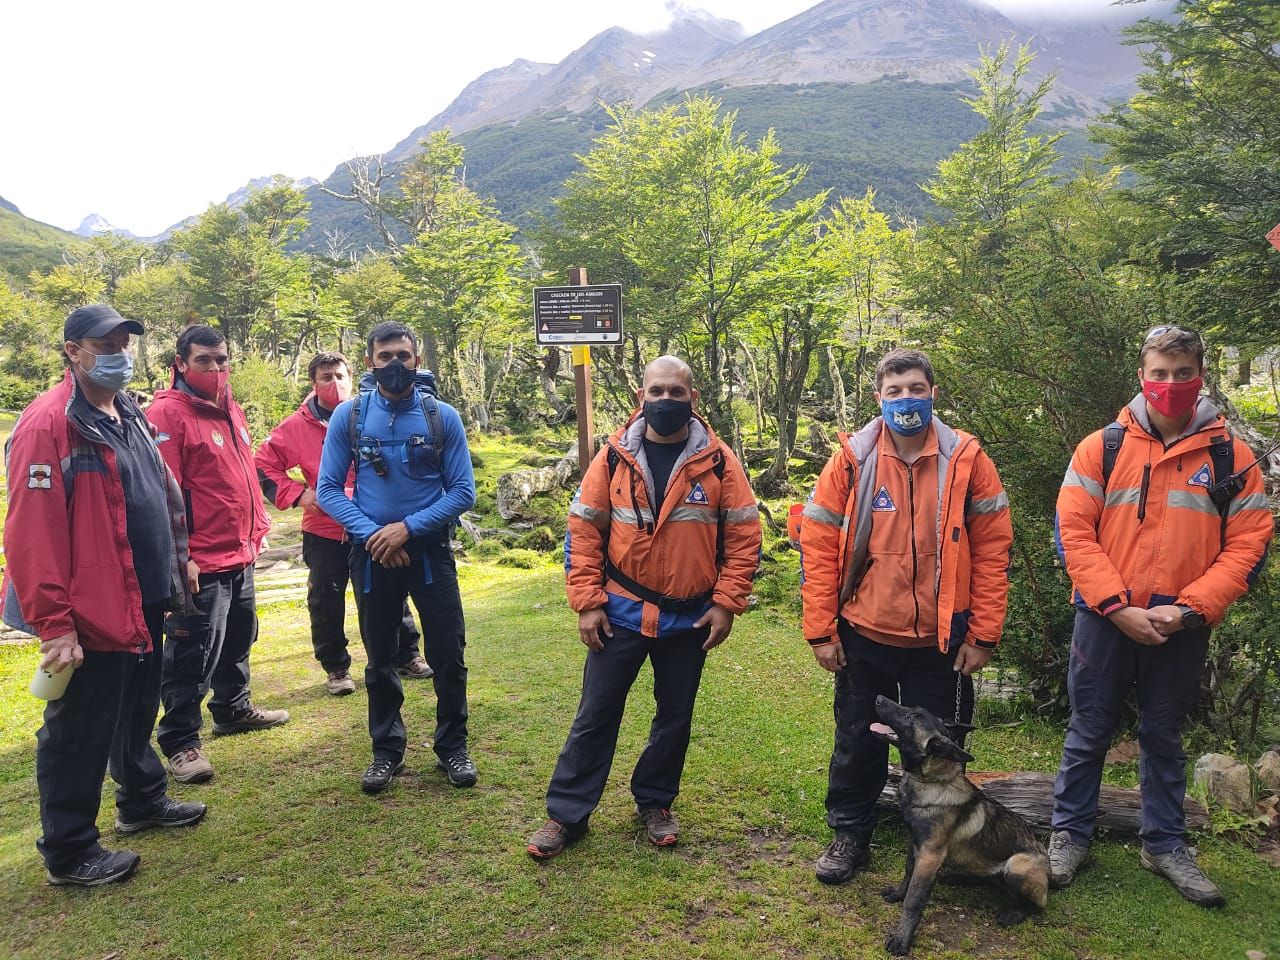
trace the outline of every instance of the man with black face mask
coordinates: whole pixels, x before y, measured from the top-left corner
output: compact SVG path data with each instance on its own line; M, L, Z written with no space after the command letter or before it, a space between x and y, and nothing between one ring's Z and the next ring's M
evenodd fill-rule
M579 637L588 649L580 707L547 791L548 822L528 839L527 852L536 859L551 859L586 832L588 818L601 798L613 758L626 698L646 657L653 664L656 711L649 739L632 776L631 788L648 842L665 848L678 842L678 825L670 809L678 790L690 736L694 703L707 653L728 637L735 617L746 609L762 540L758 512L747 476L730 449L692 409L698 395L687 363L669 355L649 363L637 398L643 405L595 457L571 506L565 546L567 595L578 616Z
M368 661L365 673L373 760L361 779L366 793L383 791L403 768L407 738L401 715L403 691L397 669L400 631L406 597L411 597L419 613L425 654L435 670L433 680L437 697L437 724L434 740L437 764L454 786L469 787L477 781L476 767L468 753L464 619L450 539L456 519L475 505L475 487L468 444L461 418L452 407L436 399L425 370L419 386L418 342L410 327L389 321L374 328L368 336L365 362L377 387L340 404L332 415L324 443L317 486L317 501L322 509L345 528L353 542L350 560L353 589L364 593L358 616ZM344 489L353 463L356 481L352 496Z

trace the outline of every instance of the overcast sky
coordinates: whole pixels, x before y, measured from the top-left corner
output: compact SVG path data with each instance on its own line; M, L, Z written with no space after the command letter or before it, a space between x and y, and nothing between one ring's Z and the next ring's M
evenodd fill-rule
M151 235L219 200L252 178L275 173L324 178L348 155L385 151L446 106L476 75L520 57L554 63L609 25L656 31L672 16L664 0L468 0L464 3L398 0L367 4L354 0L220 0L216 3L162 0L4 0L0 10L0 194L34 218L72 230L90 212L141 235ZM754 33L814 5L817 0L698 0L690 4L738 21ZM1105 8L1110 0L991 0L1004 12L1074 13Z

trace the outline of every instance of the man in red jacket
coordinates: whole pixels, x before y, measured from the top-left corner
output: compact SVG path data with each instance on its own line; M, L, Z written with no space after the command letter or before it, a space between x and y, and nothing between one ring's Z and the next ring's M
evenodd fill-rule
M351 364L342 353L319 353L307 367L312 390L297 411L283 419L254 455L262 491L280 510L302 507L303 558L309 570L307 601L314 654L327 673L326 688L333 696L354 693L355 685L349 671L351 660L344 628L346 588L350 577L349 563L350 545L345 529L318 506L315 492L322 449L332 412L351 395L353 387ZM418 649L419 634L406 602L399 634L398 674L403 677L429 680L434 672ZM303 483L289 477L288 470L301 469ZM354 485L348 481L347 492L350 496ZM355 594L358 609L362 593Z
M94 886L128 878L139 864L138 853L103 849L96 824L106 767L118 784L116 830L123 833L195 823L205 815L205 804L176 802L166 795L166 775L150 741L160 697L162 624L166 611L189 605L185 580L187 546L180 492L158 454L143 415L125 391L134 371L129 336L143 333L142 326L97 303L71 312L64 325L65 379L24 410L6 447L9 507L4 529L8 564L0 607L5 623L40 637L41 667L56 672L75 670L61 698L48 702L37 738L36 769L43 834L37 843L52 885Z
M156 736L177 781L201 783L213 777L213 767L202 751L200 706L207 691L214 690L209 705L216 735L268 728L288 721L286 710L261 710L249 701L249 653L258 631L254 590L254 565L269 524L257 483L247 419L230 394L228 349L224 336L212 327L199 325L186 328L178 338L172 388L158 392L146 414L157 430L158 448L176 479L185 502L191 557L187 571L197 613L169 619L161 694L165 709Z

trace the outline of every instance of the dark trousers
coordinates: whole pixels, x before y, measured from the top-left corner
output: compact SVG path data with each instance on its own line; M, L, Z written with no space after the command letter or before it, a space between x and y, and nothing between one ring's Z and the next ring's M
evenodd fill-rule
M1152 646L1135 643L1104 617L1092 612L1076 611L1067 687L1072 708L1061 765L1056 780L1052 828L1068 832L1077 842L1088 842L1093 834L1105 757L1128 692L1136 683L1142 812L1140 835L1146 850L1164 854L1182 844L1185 831L1186 758L1180 733L1198 695L1211 632L1207 627L1175 633L1163 644Z
M973 681L953 669L956 651L942 653L934 646L923 648L900 648L878 643L857 633L843 618L837 626L848 665L836 674L834 696L835 742L829 769L829 784L826 798L827 824L835 830L851 832L861 844L868 844L877 821L875 806L888 778L888 743L870 733L869 726L878 720L873 703L879 694L907 706L922 707L949 723L956 719L956 693L959 686L961 723L971 723L974 703ZM963 734L956 741L963 745Z
M349 670L351 662L344 626L346 590L350 575L350 543L303 532L302 557L309 570L307 597L313 648L317 661L330 673ZM399 633L398 664L410 663L418 654L419 633L406 601ZM364 597L358 590L354 595L358 611Z
M466 694L465 627L454 559L448 541L429 544L417 537L404 546L412 558L409 567L388 568L372 561L362 543L351 549L351 572L353 587L364 596L358 611L362 638L367 656L365 681L368 697L369 726L374 756L400 760L405 752L406 734L401 715L403 688L395 669L400 648L399 637L406 597L411 598L423 627L424 654L434 669L437 724L434 737L434 751L444 759L466 748L468 711Z
M647 741L631 778L631 789L638 808L669 808L677 795L691 732L692 714L706 656L702 646L709 634L709 628L652 638L613 625L613 638L603 637L604 650L588 652L583 674L583 689L578 711L547 791L547 811L551 818L565 825L582 825L599 803L613 760L627 696L646 657L652 662L656 711Z
M201 704L208 691L214 691L207 707L215 722L227 722L250 706L249 654L258 632L254 584L254 569L251 565L240 570L199 575L199 592L192 597L198 613L188 616L173 616L167 621L163 679L160 687L165 712L158 726L157 739L162 752L169 757L183 749L201 746Z
M143 608L154 649L148 654L85 651L83 664L76 669L62 698L48 703L37 736L36 771L43 835L36 844L50 870L68 870L101 850L96 822L107 767L117 784L116 804L125 819L140 819L165 796L166 773L150 742L160 696L163 604Z

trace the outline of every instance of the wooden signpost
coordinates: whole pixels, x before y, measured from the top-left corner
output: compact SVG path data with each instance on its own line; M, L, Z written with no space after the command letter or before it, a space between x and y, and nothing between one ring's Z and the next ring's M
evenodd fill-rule
M537 340L540 345L555 347L571 346L574 370L580 475L584 477L594 453L591 365L591 345L619 345L623 341L621 289L620 284L588 285L586 268L572 268L569 272L569 285L562 287L539 287L534 289L534 317Z

